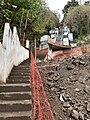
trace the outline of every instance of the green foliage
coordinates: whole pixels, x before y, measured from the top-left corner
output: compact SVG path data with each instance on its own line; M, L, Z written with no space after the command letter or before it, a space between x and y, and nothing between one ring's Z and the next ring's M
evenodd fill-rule
M79 1L73 0L70 1L72 2L68 1L67 3L64 7L63 11L62 9L64 16L66 16L70 7L72 8L78 6L79 5L78 2Z
M40 37L40 35L44 34L45 32L46 34L49 29L58 25L59 21L57 17L53 12L49 10L46 4L43 0L0 0L0 39L2 38L3 28L3 27L5 23L5 22L9 22L11 26L11 27L15 25L18 29L19 35L20 38L22 43L24 43L26 39L34 40L32 39L35 37Z
M75 37L75 38L79 38L82 39L82 36L87 36L88 33L89 35L90 27L90 6L83 5L81 6L75 7L72 9L70 9L69 8L68 13L64 20L65 24L67 24L70 28L73 33L74 33Z

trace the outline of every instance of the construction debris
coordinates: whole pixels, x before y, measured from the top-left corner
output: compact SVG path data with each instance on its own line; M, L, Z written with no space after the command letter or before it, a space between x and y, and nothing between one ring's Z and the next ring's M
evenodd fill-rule
M90 53L77 57L72 57L67 59L59 60L55 60L47 61L46 63L44 62L38 64L40 72L42 77L43 83L45 87L46 93L50 102L53 112L54 113L55 111L56 115L54 116L55 118L55 120L60 120L59 117L59 116L65 120L89 120L90 118ZM42 67L45 65L47 67ZM54 64L54 66L51 65Z

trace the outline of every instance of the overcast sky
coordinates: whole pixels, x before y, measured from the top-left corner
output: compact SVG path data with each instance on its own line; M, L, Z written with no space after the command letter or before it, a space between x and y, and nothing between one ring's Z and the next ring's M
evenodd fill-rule
M62 11L64 7L67 3L68 1L72 1L70 0L46 0L50 9L53 10L55 10L60 13L61 17L61 20L63 18Z

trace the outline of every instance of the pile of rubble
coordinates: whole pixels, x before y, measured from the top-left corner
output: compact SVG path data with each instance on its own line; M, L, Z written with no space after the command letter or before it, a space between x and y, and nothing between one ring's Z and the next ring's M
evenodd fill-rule
M52 108L54 114L55 120L90 120L90 55L88 52L88 54L78 57L74 57L67 59L59 60L55 60L49 61L45 63L43 62L37 65L40 71L42 77L43 83L45 87L46 93Z

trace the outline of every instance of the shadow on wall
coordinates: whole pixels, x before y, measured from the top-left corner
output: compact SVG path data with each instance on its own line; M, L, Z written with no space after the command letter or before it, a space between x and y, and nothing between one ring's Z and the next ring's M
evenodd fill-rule
M28 58L29 58L29 51L27 50L22 46L21 46L18 35L16 27L13 27L13 33L12 33L9 23L5 23L3 38L2 44L0 44L0 52L1 50L0 55L0 83L4 83L3 82L5 83L7 78L11 71L13 67L13 66L17 66L22 62Z

